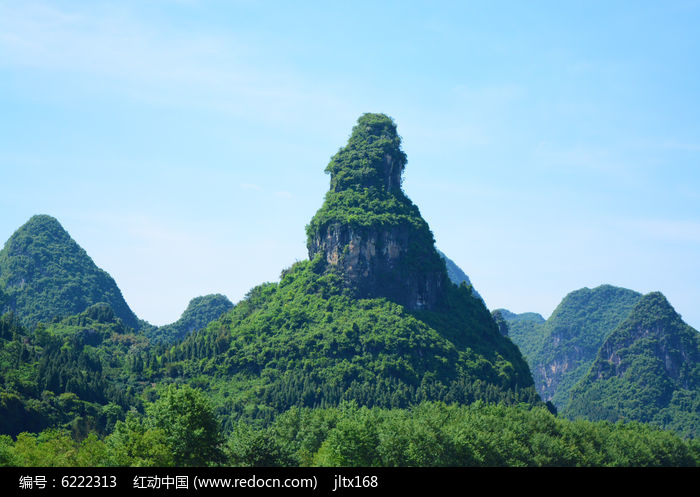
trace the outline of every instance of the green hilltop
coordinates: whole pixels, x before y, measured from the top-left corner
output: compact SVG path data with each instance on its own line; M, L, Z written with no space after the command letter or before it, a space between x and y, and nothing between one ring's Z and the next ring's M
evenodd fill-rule
M0 289L7 294L8 306L27 324L35 324L80 313L92 305L102 302L109 304L119 318L128 326L136 329L139 325L138 320L125 301L118 287L109 274L97 267L85 251L73 240L56 219L46 215L35 215L8 239L0 254Z
M233 304L226 296L219 294L211 294L209 295L196 297L191 300L179 319L175 322L161 327L152 327L144 330L144 334L149 338L152 343L162 343L169 344L180 341L189 334L205 327L211 322L219 318L223 314L233 308Z

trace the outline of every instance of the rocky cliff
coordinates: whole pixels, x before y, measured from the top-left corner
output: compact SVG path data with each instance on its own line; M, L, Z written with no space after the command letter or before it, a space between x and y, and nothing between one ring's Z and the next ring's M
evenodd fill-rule
M365 114L358 121L346 146L333 157L325 171L331 175L330 188L324 203L307 228L307 244L310 260L320 253L325 263L325 270L340 274L347 289L360 298L385 297L410 309L436 309L444 299L448 279L444 261L435 249L433 236L418 209L404 194L401 188L401 180L406 161L394 123L390 118L382 114Z

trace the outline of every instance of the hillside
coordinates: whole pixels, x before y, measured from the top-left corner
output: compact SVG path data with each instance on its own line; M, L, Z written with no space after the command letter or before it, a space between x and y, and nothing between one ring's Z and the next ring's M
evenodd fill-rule
M469 278L463 270L452 260L439 250L437 250L438 254L444 259L449 280L453 283L458 286L464 283L468 286L472 286L472 293L477 297L483 300L482 296L474 289Z
M307 227L309 258L282 272L281 282L257 286L234 309L202 331L192 334L164 356L167 369L190 378L206 378L224 412L266 417L294 406L336 405L350 399L367 406L403 407L426 400L466 403L478 400L539 403L527 365L516 347L500 333L488 310L466 285L456 286L449 281L444 261L435 250L433 236L418 210L401 189L401 177L406 161L393 120L381 114L366 114L359 119L346 146L333 157L326 170L331 174L331 186L323 205Z
M609 335L598 351L595 361L585 377L572 389L570 401L564 411L565 415L572 418L581 416L593 420L633 420L655 424L665 428L673 429L687 436L699 437L700 433L700 334L685 323L661 293L653 292L640 299L629 316Z
M329 162L330 188L320 209L306 228L309 258L282 271L279 282L257 285L235 306L221 294L194 298L177 322L157 329L127 313L126 318L140 325L138 332L105 301L88 304L93 295L109 297L117 287L51 217L38 215L14 234L0 254L0 304L16 310L0 317L0 466L204 466L208 465L261 466L570 466L696 466L700 460L700 445L659 427L698 437L700 351L697 332L685 324L661 294L644 295L608 285L569 293L547 321L535 313L515 314L503 309L490 312L464 276L453 284L449 260L436 250L430 229L400 185L407 161L393 120L382 114L365 114L359 119L347 143ZM604 421L576 420L553 416L554 409L539 396L527 363L515 343L520 342L538 372L543 394L558 400L579 379L564 416ZM68 304L64 303L63 284L73 288ZM93 285L99 274L113 284ZM607 422L638 420L656 425Z
M196 297L191 300L179 319L175 322L161 327L154 327L145 331L146 336L154 343L162 343L167 344L182 340L186 336L194 331L204 328L211 322L219 318L223 314L233 308L233 305L228 298L220 294L211 294L204 296Z
M127 304L113 279L96 265L83 249L73 240L56 219L45 215L35 215L13 234L0 252L0 287L7 295L9 306L21 319L24 323L32 325L40 321L49 322L55 318L61 318L82 312L92 305L103 302L108 304L127 326L134 328L139 326L138 320Z
M585 288L572 292L565 297L546 321L541 323L537 315L522 319L509 321L511 339L520 347L527 359L531 369L537 390L545 401L551 401L558 409L562 409L568 401L570 390L588 371L601 345L607 337L629 314L641 295L634 291L609 285L602 285L593 289Z
M81 437L89 431L106 432L131 408L140 404L137 394L143 390L145 383L140 381L146 369L154 366L154 358L146 353L148 342L145 337L136 334L119 319L107 304L95 304L79 314L45 325L41 324L31 329L26 328L9 314L0 318L0 433L16 435L24 431L38 431L49 428L64 428Z

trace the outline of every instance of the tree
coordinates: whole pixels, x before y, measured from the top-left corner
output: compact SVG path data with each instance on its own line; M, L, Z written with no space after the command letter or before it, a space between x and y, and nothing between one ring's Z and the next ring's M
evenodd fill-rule
M175 466L206 466L224 461L222 446L224 442L219 423L209 398L200 390L185 385L180 387L170 385L156 402L147 407L148 421L156 428L162 431L165 437L166 444L171 448Z

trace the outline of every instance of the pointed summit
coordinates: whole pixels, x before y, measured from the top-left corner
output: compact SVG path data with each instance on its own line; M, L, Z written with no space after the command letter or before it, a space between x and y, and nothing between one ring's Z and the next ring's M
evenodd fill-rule
M527 320L515 321L504 315L510 326L510 338L516 343L528 360L538 391L544 400L553 402L558 409L563 409L568 401L571 388L588 372L600 347L613 330L628 316L642 295L634 291L609 285L601 285L595 288L582 288L574 291L565 296L546 322Z
M120 291L113 279L104 271L97 267L89 256L70 236L55 218L45 215L35 215L11 236L0 253L0 284L10 301L9 305L24 322L30 324L80 313L92 305L102 302L109 304L117 315L126 325L134 328L138 327L137 319L124 300Z
M348 189L360 190L364 188L377 187L396 194L401 194L401 177L407 161L405 153L400 148L401 140L397 132L395 124L392 119L383 114L365 114L358 119L358 124L354 127L347 145L343 148L333 157L325 171L331 175L331 191L340 191Z
M345 288L357 297L385 297L410 309L436 309L443 300L448 280L445 263L436 250L432 233L415 205L406 197L401 188L401 179L406 163L406 156L400 147L401 141L393 121L384 114L364 114L359 119L346 146L340 149L331 160L325 171L331 175L330 188L323 205L307 227L307 244L310 260L319 257L323 262L325 272L334 272L342 276Z
M220 413L251 413L250 405L263 416L286 411L291 407L333 406L350 400L364 406L406 407L428 400L450 403L495 402L540 404L528 367L517 347L501 333L482 300L477 298L468 286L449 283L445 263L436 250L431 232L417 209L401 191L400 178L406 162L393 121L384 115L372 114L361 116L347 145L334 156L326 169L331 175L331 184L323 205L307 227L310 260L300 261L282 272L279 282L260 285L219 319L174 345L163 356L163 368L186 371L185 375L215 375L221 379L222 391L241 393L226 399Z

